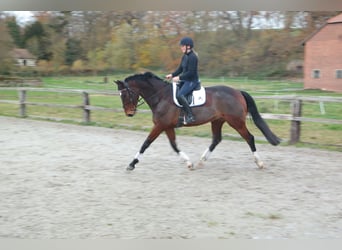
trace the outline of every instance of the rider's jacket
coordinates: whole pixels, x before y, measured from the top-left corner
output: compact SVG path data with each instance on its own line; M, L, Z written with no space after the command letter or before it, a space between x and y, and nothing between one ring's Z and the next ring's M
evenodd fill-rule
M197 82L199 81L198 70L198 58L196 54L192 50L186 54L183 55L181 62L178 68L172 73L172 77L180 75L179 76L180 80L183 81Z

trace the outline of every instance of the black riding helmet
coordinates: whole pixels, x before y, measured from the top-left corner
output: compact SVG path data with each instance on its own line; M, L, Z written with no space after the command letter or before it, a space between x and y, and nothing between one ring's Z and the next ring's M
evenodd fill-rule
M193 49L194 45L192 38L188 37L184 37L181 39L179 44L185 46L183 45L188 46L190 46L191 49L192 47Z

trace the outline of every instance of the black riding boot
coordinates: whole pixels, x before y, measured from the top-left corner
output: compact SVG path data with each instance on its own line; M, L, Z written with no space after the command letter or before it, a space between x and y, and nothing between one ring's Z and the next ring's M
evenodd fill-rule
M195 120L194 115L193 117L192 111L185 97L185 96L181 95L183 96L179 96L178 99L179 103L182 105L184 110L186 114L186 116L184 124L188 124L194 122Z

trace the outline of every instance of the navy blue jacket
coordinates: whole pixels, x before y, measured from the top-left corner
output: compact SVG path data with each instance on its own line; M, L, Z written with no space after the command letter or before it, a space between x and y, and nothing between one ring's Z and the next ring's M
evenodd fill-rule
M183 55L181 62L178 68L172 73L172 77L180 75L179 76L180 80L183 81L197 82L199 81L198 70L198 58L196 54L191 50L189 53Z

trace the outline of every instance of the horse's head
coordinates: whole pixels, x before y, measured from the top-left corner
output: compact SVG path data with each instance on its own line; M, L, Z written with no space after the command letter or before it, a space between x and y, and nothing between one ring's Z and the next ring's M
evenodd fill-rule
M146 72L142 74L136 74L128 77L122 81L119 80L114 82L118 85L118 89L120 92L121 99L123 104L124 110L127 116L132 116L136 113L137 107L144 103L143 99L150 105L151 100L156 100L152 97L156 97L160 90L161 89L168 85L168 84L154 74L150 72Z
M122 81L118 80L114 82L117 84L120 95L125 113L126 115L131 117L135 115L137 108L139 100L139 93L135 90L129 86L129 85L126 81Z

